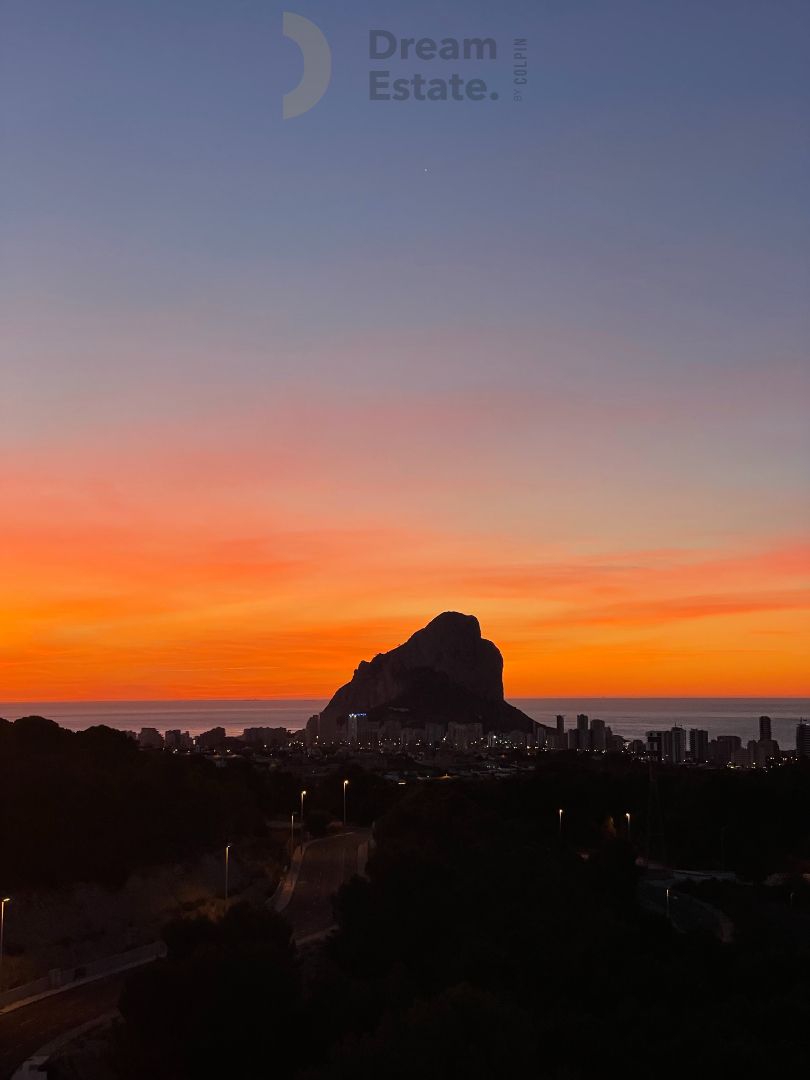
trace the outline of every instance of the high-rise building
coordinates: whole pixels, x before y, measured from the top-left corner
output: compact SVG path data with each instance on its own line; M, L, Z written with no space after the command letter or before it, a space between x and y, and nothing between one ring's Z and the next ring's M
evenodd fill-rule
M810 758L810 724L801 719L796 728L796 748L799 758L805 757Z
M692 763L706 763L709 759L709 735L708 731L701 729L690 729L689 734L689 750Z
M447 728L444 724L428 721L425 726L425 737L428 744L432 746L437 746L444 740Z
M670 760L675 764L683 764L686 759L686 732L684 728L675 725L670 732L671 745L670 756Z
M590 736L590 749L595 752L605 752L607 744L606 738L607 738L605 725L603 720L595 718L591 723Z
M463 752L471 750L482 744L484 740L482 724L478 722L468 723L460 723L451 721L448 725L448 740L454 748Z
M358 743L362 748L378 750L380 741L380 726L378 722L369 720L366 713L357 713Z
M366 713L348 713L346 721L345 732L345 741L352 745L357 745L359 740L360 726L366 719Z
M168 750L179 750L188 751L192 750L194 745L192 737L188 731L183 732L178 729L166 730L164 741L164 748Z
M591 748L591 739L589 729L589 718L587 714L578 714L576 721L576 748L581 751L589 751Z
M742 742L739 736L719 736L711 742L710 751L711 759L717 764L726 765L736 761L742 748Z
M659 761L677 764L683 764L686 759L686 730L677 726L667 731L656 731L647 733L647 752L649 756Z
M556 728L552 728L541 723L535 723L534 728L527 741L527 745L540 749L557 748L557 733Z
M142 728L138 737L138 743L141 748L154 749L162 749L164 745L164 738L157 729L149 727Z
M284 728L275 728L263 726L244 728L241 740L253 746L266 748L286 745L289 740L289 732ZM167 731L167 739L169 734Z
M665 752L664 738L666 733L659 731L648 731L646 734L646 748L648 756L659 761L663 761Z
M218 751L224 748L226 737L226 732L223 727L218 726L202 733L196 737L196 746L199 751Z
M401 740L402 723L399 719L387 718L380 722L379 729L380 740L388 744L399 744Z
M780 754L778 743L772 739L762 739L749 743L749 748L751 755L751 765L759 768L763 768L767 767L773 763L778 763Z
M556 714L556 729L560 746L564 746L565 724L565 717L561 714Z
M759 716L759 740L772 740L772 733L771 718L768 716Z

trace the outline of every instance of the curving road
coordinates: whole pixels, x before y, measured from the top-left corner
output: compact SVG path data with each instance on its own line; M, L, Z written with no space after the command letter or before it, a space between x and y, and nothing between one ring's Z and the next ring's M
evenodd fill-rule
M677 883L676 879L662 880L647 880L639 882L639 897L642 907L661 915L667 915L666 886L670 886L669 918L672 926L681 933L707 932L725 944L733 939L734 931L733 924L724 913L708 904L693 897L687 893L677 891Z
M54 1039L115 1009L126 975L117 975L74 988L0 1015L0 1080L8 1080L21 1064ZM315 841L305 849L291 897L282 913L293 925L295 938L302 943L326 933L333 926L332 896L342 884L363 869L365 847L369 836L368 830L358 830Z
M364 853L369 837L369 830L356 830L312 842L305 850L291 899L281 913L292 923L295 938L300 942L325 933L334 925L332 898L340 886L364 869Z
M7 1080L21 1064L52 1040L116 1008L125 976L118 975L67 990L0 1015L0 1080Z

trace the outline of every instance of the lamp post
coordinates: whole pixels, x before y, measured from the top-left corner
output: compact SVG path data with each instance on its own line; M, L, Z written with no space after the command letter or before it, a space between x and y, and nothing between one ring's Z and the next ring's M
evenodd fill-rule
M229 853L231 846L229 842L225 847L225 904L227 905L229 894Z
M307 790L303 789L300 794L300 807L301 829L301 841L303 846L304 826L304 801L307 794Z
M559 827L559 836L561 839L562 835L563 811L561 807L558 811Z
M630 812L626 812L625 814L627 829L627 836L629 842L631 838L631 816Z
M292 861L295 849L294 819L294 813L291 813L291 833L290 856L290 860L292 864Z
M670 889L668 886L666 889L666 916L668 921L671 921L670 916Z
M0 899L0 988L2 988L2 969L4 949L4 929L5 905L10 902L11 897L5 897Z
M344 778L343 783L343 821L344 827L346 827L347 821L347 789L349 785L349 780Z

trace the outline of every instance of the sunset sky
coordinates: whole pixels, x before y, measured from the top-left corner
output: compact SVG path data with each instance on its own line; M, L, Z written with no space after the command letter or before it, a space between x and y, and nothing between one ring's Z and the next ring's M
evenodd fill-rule
M300 52L281 35L281 5L254 0L7 0L0 14L0 307L0 700L328 696L360 660L392 647L445 608L474 613L504 654L509 695L795 695L810 692L810 470L807 192L810 188L808 6L798 0L531 0L429 2L289 2L323 29L332 49L333 85L311 113L283 123L280 99L300 78ZM500 56L490 64L399 61L395 74L485 76L498 102L369 102L369 68L368 47L370 27L410 36L496 37ZM529 38L530 82L525 102L511 101L511 40Z

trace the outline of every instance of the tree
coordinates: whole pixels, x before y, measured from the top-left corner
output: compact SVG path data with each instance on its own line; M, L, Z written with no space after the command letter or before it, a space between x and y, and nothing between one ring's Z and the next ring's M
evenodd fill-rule
M294 946L289 925L277 914L238 903L217 923L202 919L175 922L166 928L167 956L128 978L119 1007L126 1022L132 1061L146 1075L183 1080L242 1075L242 1070L254 1068L261 1052L272 1052L275 1075L286 1075L295 1046L300 997Z

